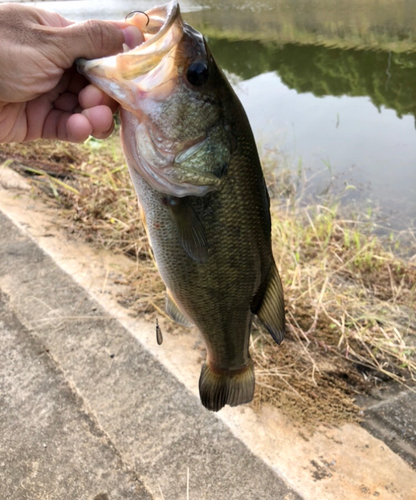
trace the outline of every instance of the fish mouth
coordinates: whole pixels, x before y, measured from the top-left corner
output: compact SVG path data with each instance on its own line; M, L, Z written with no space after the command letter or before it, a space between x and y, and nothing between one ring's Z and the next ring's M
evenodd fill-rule
M140 29L144 36L145 42L130 51L126 45L124 52L113 56L92 60L79 59L77 63L79 72L85 75L87 79L119 103L122 108L122 140L126 156L130 158L129 167L142 175L154 189L165 194L182 197L192 195L201 196L218 187L218 178L208 172L201 176L197 170L183 168L183 163L196 153L205 145L206 131L193 138L181 139L167 136L169 131L163 132L154 122L152 117L157 111L158 104L162 103L182 85L184 80L183 76L192 58L205 56L205 43L202 35L183 22L178 3L173 1L168 4L156 7L144 13L134 12L132 16L127 16L126 21ZM188 43L192 34L192 43Z
M126 22L139 28L143 33L145 42L134 49L129 49L125 44L123 52L114 56L91 60L77 59L77 65L79 72L84 75L93 83L116 100L125 108L135 113L140 106L140 101L144 96L159 100L163 100L174 88L173 77L177 63L177 53L178 46L183 36L183 22L181 17L179 5L175 0L168 4L156 7L144 13L138 12L126 17Z
M140 29L144 36L145 42L135 49L131 50L126 50L123 55L116 58L117 68L122 78L128 80L149 74L154 69L160 64L161 60L177 46L183 35L183 25L178 2L171 2L171 3L151 9L144 14L140 12L135 13L131 16L127 16L126 21ZM143 16L148 20L144 25Z

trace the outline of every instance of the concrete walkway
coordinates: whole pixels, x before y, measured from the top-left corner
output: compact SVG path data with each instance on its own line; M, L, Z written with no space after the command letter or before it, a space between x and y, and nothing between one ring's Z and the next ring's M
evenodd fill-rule
M361 426L348 424L338 428L322 426L309 435L270 406L255 414L249 407L227 408L216 416L203 408L197 395L198 363L192 340L166 337L162 347L156 346L154 326L128 317L109 291L123 261L98 254L76 242L69 242L56 231L53 212L34 200L26 186L11 174L7 181L0 179L0 418L0 499L86 499L103 500L123 498L192 499L353 499L370 498L411 500L416 498L416 474L410 465L414 457L416 427L413 395L406 393L384 403L371 402L366 426L377 438ZM383 416L389 403L394 411L403 406L402 425L392 416L395 430Z
M0 317L2 360L0 367L1 390L0 423L1 434L0 443L0 493L2 499L94 498L103 500L107 498L125 498L150 499L151 497L136 474L124 463L120 454L75 390L65 378L63 371L46 350L44 346L20 321L11 309L7 297L0 291Z

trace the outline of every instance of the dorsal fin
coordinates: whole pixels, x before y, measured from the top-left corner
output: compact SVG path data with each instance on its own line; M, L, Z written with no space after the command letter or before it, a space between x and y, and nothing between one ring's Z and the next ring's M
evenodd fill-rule
M277 344L281 343L284 337L285 331L285 315L283 289L280 277L274 261L263 289L262 296L255 298L255 308L252 308L252 312L257 315L261 322L270 333Z

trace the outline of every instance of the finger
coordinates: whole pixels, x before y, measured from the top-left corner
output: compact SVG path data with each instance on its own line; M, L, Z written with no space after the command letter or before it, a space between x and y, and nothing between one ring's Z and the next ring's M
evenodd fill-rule
M145 39L139 29L126 23L121 23L121 26L116 24L103 21L87 21L85 22L76 24L60 29L53 28L54 37L51 39L62 56L54 62L61 67L70 67L77 58L82 57L88 59L98 58L116 54L123 51L123 44L127 43L130 47L139 45ZM63 61L64 66L61 65Z
M70 74L65 72L57 86L47 93L39 97L28 102L26 106L26 118L27 128L26 141L33 140L41 137L50 138L57 138L56 121L61 118L63 112L68 113L68 118L78 106L78 100L76 95L66 91L68 87L70 79ZM58 113L50 114L54 109Z
M144 36L139 26L133 26L131 23L110 21L113 26L123 29L125 41L124 43L131 49L132 49L144 42Z
M82 112L82 115L86 117L89 121L92 127L91 135L97 138L106 138L112 133L114 125L113 114L111 110L108 106L101 105L91 108L87 109Z
M40 97L28 102L26 106L26 115L27 131L25 140L29 141L38 139L43 136L44 126L49 114L53 110L53 105L50 101L47 96L42 96Z
M86 109L101 105L107 106L111 109L112 113L116 112L119 106L117 102L110 97L99 89L93 85L88 85L80 92L78 98L80 106L84 109Z
M112 133L114 126L113 116L110 109L105 106L99 106L86 110L82 113L72 114L68 112L55 109L51 110L46 117L43 126L43 131L40 137L51 140L56 139L78 143L83 142L91 135L102 140Z
M53 103L55 109L63 111L72 112L79 106L78 98L76 95L69 92L64 92L66 93L61 94L57 100Z
M56 139L78 143L84 142L93 133L93 128L88 118L80 114L73 114L53 109L47 116L43 128L42 138L52 140Z
M71 113L54 109L52 109L47 115L43 124L43 128L41 136L42 138L47 139L54 140L52 139L68 140L67 128L66 125L68 121L71 116Z
M113 132L115 127L114 119L113 118L110 127L106 130L102 132L99 134L97 134L93 132L91 135L96 138L99 139L105 139L109 137Z
M71 142L81 143L85 141L93 132L93 128L88 118L81 114L74 114L69 117L66 123L66 132L67 140Z

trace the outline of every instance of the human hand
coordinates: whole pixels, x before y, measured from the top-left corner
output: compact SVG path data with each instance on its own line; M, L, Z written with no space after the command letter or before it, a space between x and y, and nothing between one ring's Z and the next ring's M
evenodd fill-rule
M78 73L74 61L79 57L91 59L113 55L122 51L125 42L131 49L144 41L139 29L124 22L89 21L75 24L59 15L21 4L1 4L0 9L0 142L18 142L35 140L40 138L82 142L90 135L99 138L109 137L114 127L113 114L119 105L93 85L89 85L86 79Z

